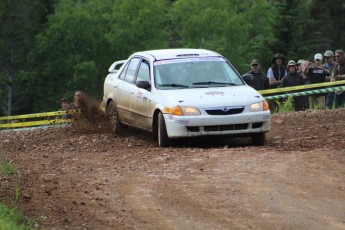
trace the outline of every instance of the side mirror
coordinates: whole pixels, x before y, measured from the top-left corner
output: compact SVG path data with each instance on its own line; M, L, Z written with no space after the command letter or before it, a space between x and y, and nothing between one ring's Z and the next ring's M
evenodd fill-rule
M136 85L138 88L142 88L147 90L150 91L151 89L151 84L147 81L138 81L137 80Z
M252 74L245 74L243 75L242 76L243 80L248 84L249 83L254 80L252 79L254 78Z
M111 73L117 73L121 67L125 62L127 60L120 60L122 61L117 61L112 64L109 68L108 71Z

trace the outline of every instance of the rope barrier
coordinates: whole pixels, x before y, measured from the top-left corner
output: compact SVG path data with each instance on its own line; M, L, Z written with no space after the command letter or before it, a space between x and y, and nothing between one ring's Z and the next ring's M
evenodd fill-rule
M284 87L273 89L262 90L258 91L259 93L263 95L272 94L284 93L292 91L302 90L316 88L324 88L330 86L338 86L345 85L345 80L340 80L342 81L327 82L323 83L311 84L296 86L288 87Z
M64 117L68 114L72 114L78 111L74 110L70 110L68 111L60 111L50 112L31 114L12 116L0 117L0 129L16 128L36 126L49 125L66 123L71 122L71 119L65 119ZM285 98L291 96L302 96L315 94L320 93L332 92L337 91L345 91L345 80L340 81L323 83L304 85L299 86L278 88L274 89L262 90L258 91L260 94L268 96L263 96L267 100ZM25 121L25 119L38 119L41 118L41 120L35 121ZM312 89L315 88L315 90L301 91L308 89ZM292 93L286 93L290 91ZM276 95L270 95L274 93ZM53 116L56 119L52 119ZM19 120L23 119L23 121Z
M331 87L323 89L312 90L300 92L285 94L276 95L272 96L269 96L263 97L268 100L275 99L285 98L291 96L300 96L311 95L320 93L324 93L338 91L345 91L345 86L340 86L336 87Z
M60 111L41 113L31 114L21 115L2 117L0 117L0 129L19 128L36 126L49 125L68 123L70 123L72 119L66 119L66 116L77 112L77 110L71 110L67 111ZM27 119L31 119L28 122Z

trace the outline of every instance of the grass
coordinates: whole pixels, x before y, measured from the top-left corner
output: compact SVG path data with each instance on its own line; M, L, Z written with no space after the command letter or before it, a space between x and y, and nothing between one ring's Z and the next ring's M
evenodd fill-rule
M1 174L6 175L16 174L17 170L16 170L15 166L14 166L11 164L6 162L2 162L1 165Z
M19 197L20 197L20 189L16 186L15 193L13 199L13 207L9 207L1 203L0 204L0 230L26 230L37 229L37 223L34 221L29 219L24 216L17 210ZM0 177L17 177L18 172L15 166L5 161L0 160ZM0 186L0 192L2 189Z
M274 100L274 102L276 105L275 110L274 108L274 113L281 113L294 112L294 101L292 96L288 96L287 98L283 100L279 100L279 99ZM314 111L315 110L319 110L320 108L319 104L317 103L316 102L313 106ZM336 109L334 104L332 108L324 108L327 109ZM341 108L345 108L345 104L344 106L340 107Z
M275 112L276 113L283 113L290 112L294 111L294 107L293 98L294 97L290 96L285 100L281 101L282 100L275 100L276 105Z
M1 230L25 230L34 229L35 225L35 222L29 220L21 214L18 212L16 208L9 208L6 206L2 204L0 204L0 222Z

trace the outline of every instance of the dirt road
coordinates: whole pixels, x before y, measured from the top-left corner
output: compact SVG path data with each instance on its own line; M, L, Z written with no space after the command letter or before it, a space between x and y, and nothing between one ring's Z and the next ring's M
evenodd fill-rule
M0 159L9 161L18 167L19 177L1 177L1 185L0 198L2 202L8 202L13 199L15 187L20 186L19 209L26 215L38 221L39 226L48 229L206 229L345 229L345 110L299 112L272 116L272 129L268 134L268 144L263 147L250 146L250 141L245 138L229 140L223 139L208 139L189 141L181 141L171 148L158 148L148 134L129 130L124 137L115 137L103 126L99 124L82 127L78 126L12 132L0 131Z

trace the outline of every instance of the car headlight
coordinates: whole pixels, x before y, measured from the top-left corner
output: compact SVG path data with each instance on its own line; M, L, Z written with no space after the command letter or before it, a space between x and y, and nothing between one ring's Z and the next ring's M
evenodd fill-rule
M182 116L194 116L199 115L201 114L199 110L197 108L193 107L177 106L174 107L170 109L170 113L171 115Z
M269 109L268 103L266 101L262 101L260 102L254 103L249 106L251 112L265 111Z

